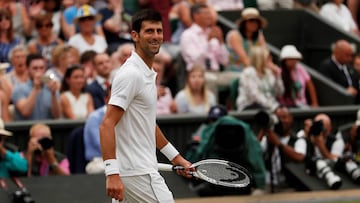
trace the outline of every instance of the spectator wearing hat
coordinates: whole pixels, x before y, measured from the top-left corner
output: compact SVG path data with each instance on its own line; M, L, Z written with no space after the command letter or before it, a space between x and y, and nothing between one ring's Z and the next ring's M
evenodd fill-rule
M226 42L229 52L229 62L228 66L230 70L234 70L241 71L245 67L250 66L249 55L249 51L252 46L266 46L266 41L264 36L261 30L267 26L267 21L264 17L260 16L259 11L255 8L248 7L242 11L240 19L237 20L237 28L230 31L228 33L226 36Z
M352 61L354 51L351 44L347 41L343 39L339 39L341 40L336 41L332 48L332 55L321 63L319 70L322 74L328 78L346 89L346 91L355 97L355 103L360 103L360 97L358 93L359 91L359 76L356 72L350 65Z
M85 4L79 8L75 19L74 20L75 24L79 25L80 32L70 37L68 44L78 49L81 54L88 50L93 50L98 53L102 53L106 52L108 46L106 41L104 37L100 35L94 33L95 26L95 22L101 18L101 16L97 14L97 12L94 8L89 5Z
M283 95L279 99L280 104L287 107L306 107L308 106L317 107L318 103L316 91L315 87L307 70L298 63L302 58L302 54L297 50L295 46L291 45L286 45L282 47L280 55L280 60L282 71L282 78L284 85L285 90ZM310 102L308 102L306 96L306 91L310 98Z
M201 139L202 134L203 130L207 128L208 125L215 122L220 118L229 114L225 106L219 104L217 105L212 106L208 112L207 118L206 118L205 122L202 123L192 135L191 141L191 145L198 145Z
M26 172L28 168L27 161L26 159L22 157L20 153L17 151L10 150L11 146L6 143L5 142L6 138L13 135L12 132L5 130L4 123L0 118L0 178L7 178L13 175L14 173L18 175L22 175L20 174L26 175Z
M74 5L69 7L65 9L62 18L62 30L64 33L66 39L70 39L70 37L74 35L78 32L79 32L79 27L74 23L74 19L77 18L78 14L78 10L84 5L89 4L90 0L75 0ZM96 22L95 27L95 31L97 35L104 36L104 33L100 22ZM96 20L100 20L100 17L99 19Z

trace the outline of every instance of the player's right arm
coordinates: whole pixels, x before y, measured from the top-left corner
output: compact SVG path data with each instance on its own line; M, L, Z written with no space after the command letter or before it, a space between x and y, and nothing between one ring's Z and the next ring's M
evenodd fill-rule
M117 200L123 200L123 192L124 188L120 178L119 169L116 159L116 154L115 131L115 127L125 112L122 108L109 104L105 113L104 118L100 126L100 144L102 153L102 157L104 161L105 165L106 181L106 189L107 195Z

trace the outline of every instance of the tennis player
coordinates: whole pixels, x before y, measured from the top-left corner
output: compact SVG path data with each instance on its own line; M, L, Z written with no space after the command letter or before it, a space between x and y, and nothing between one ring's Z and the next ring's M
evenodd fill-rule
M119 70L116 74L112 83L112 93L100 129L100 138L102 155L104 162L106 178L106 189L107 195L113 198L112 202L174 202L173 196L159 172L157 166L156 147L170 160L173 165L180 165L185 167L186 171L179 172L181 175L190 176L185 172L189 170L191 163L183 158L171 143L169 143L157 125L156 120L157 91L155 81L156 73L152 68L154 57L158 52L163 40L163 29L161 16L157 11L145 9L138 12L132 18L132 28L131 35L135 45L135 51L133 51L131 56Z

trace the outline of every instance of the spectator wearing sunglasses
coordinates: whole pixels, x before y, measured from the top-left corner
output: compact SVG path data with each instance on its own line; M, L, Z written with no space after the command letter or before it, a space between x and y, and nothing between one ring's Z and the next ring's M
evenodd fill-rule
M63 41L59 38L56 35L52 34L52 29L53 25L52 20L52 15L48 13L44 14L41 14L35 17L35 24L37 35L37 37L36 37L30 41L28 45L29 53L34 54L39 54L43 56L47 61L47 68L50 68L52 66L51 59L51 55L53 50L57 45L62 44L63 44Z

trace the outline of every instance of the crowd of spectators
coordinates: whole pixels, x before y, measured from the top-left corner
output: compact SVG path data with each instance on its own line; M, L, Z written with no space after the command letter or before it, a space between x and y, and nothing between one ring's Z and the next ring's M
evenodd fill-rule
M187 113L206 114L216 105L221 104L228 110L240 112L248 109L265 110L275 114L281 122L282 131L278 132L269 127L261 129L257 138L265 152L269 152L268 147L272 147L271 156L278 157L286 155L286 161L290 160L298 162L304 161L310 142L314 147L314 156L331 160L339 159L350 143L337 144L333 152L330 147L323 144L332 132L330 118L325 114L320 114L312 120L304 123L304 129L297 133L292 132L291 126L293 121L288 108L315 108L319 106L316 89L310 75L299 63L304 57L293 44L282 46L278 64L274 61L270 52L266 45L267 41L263 31L269 22L259 14L261 10L304 8L316 13L334 25L357 36L359 33L357 1L348 0L346 5L343 0L333 0L323 4L310 0L276 0L231 1L231 7L223 1L209 0L65 0L32 0L26 1L0 0L0 92L1 118L5 123L29 120L64 119L79 119L85 121L84 137L86 161L90 162L95 158L100 158L98 127L102 119L111 88L111 80L134 50L132 42L130 25L131 15L139 9L151 8L159 11L163 16L164 39L165 46L156 57L152 68L157 72L156 84L158 88L158 115ZM39 141L46 137L51 141L51 130L45 125L39 124L30 128L30 140L26 151L20 154L9 152L2 146L6 136L12 136L0 126L0 157L15 157L19 164L14 169L29 176L55 174L68 175L70 171L66 157L54 152L53 145L44 149L43 143ZM341 39L334 43L331 56L318 67L320 73L342 86L356 98L355 103L360 104L360 54L355 55L355 50L348 41ZM238 9L239 13L235 28L225 33L217 23L217 10ZM186 73L184 78L175 78L183 81L184 86L173 86L175 62L179 55L183 62L181 69ZM310 129L317 120L322 120L324 128L320 135L312 139ZM236 98L229 104L230 98L221 98L223 86L235 88ZM275 173L281 172L281 163L274 163L275 168L267 169ZM267 183L280 185L284 178L280 176L275 181L267 179ZM0 163L0 176L10 176ZM305 142L304 136L309 138L309 142ZM248 7L249 3L258 7ZM337 134L336 139L343 139Z

